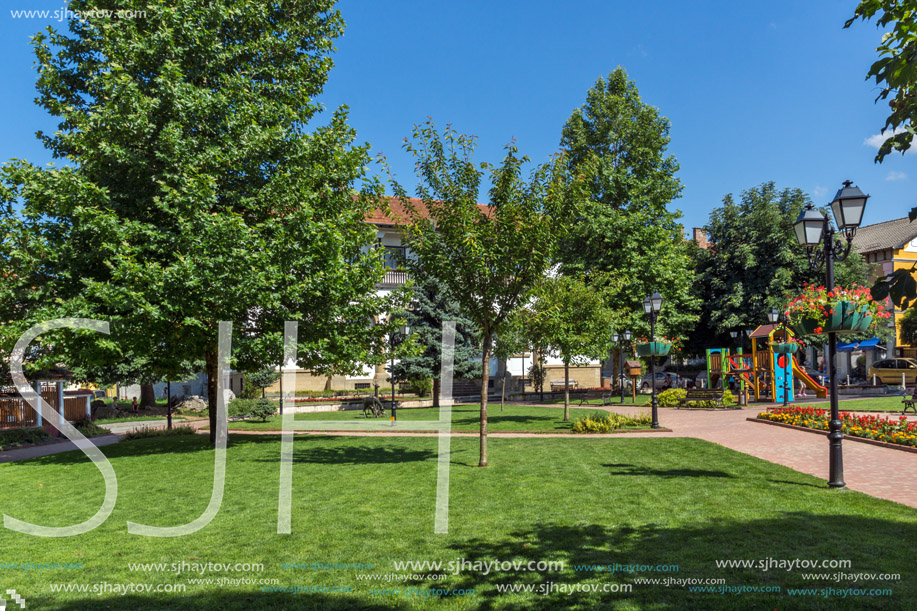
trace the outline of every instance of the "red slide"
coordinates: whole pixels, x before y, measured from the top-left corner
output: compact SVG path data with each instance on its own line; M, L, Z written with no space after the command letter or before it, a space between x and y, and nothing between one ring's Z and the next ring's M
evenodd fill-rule
M811 376L808 375L804 369L800 367L795 357L792 357L792 368L793 374L799 378L808 387L806 388L814 389L817 397L823 398L827 398L827 389L814 380Z

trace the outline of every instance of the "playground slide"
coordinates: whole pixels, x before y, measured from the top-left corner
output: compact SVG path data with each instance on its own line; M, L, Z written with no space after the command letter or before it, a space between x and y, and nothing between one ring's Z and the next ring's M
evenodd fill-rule
M795 356L792 359L792 370L794 375L799 377L800 380L809 388L815 390L817 397L823 398L827 398L827 389L809 376L804 369L799 366Z

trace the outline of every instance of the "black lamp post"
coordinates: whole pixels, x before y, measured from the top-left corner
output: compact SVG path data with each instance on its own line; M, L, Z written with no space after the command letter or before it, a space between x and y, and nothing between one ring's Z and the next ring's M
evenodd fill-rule
M398 328L398 332L401 338L396 339L394 330L389 334L390 354L390 370L391 392L391 411L392 427L396 426L397 418L397 410L395 398L395 378L394 374L395 354L395 347L405 341L410 333L411 327L406 324Z
M628 330L624 330L622 337L622 341L620 345L620 373L621 395L621 403L623 404L625 400L624 375L624 349L623 342L629 342L631 338L631 332Z
M663 299L659 292L655 292L651 295L646 297L643 302L644 311L650 322L650 343L655 342L655 324L661 308ZM652 396L651 400L652 414L652 419L651 428L655 429L660 428L658 420L658 404L656 388L656 377L655 356L651 356L651 374Z
M769 322L775 325L779 322L783 333L784 342L788 342L789 338L786 327L786 316L778 312L777 308L770 308L767 313ZM783 407L789 407L788 397L790 390L788 386L788 376L784 374L784 400ZM790 358L789 354L786 358Z
M850 252L852 240L861 221L868 196L848 180L843 183L843 188L839 190L830 205L838 229L817 209L810 202L802 212L794 224L797 241L806 248L808 260L812 269L819 270L823 264L826 268L826 288L833 290L835 282L834 263L845 260ZM826 356L830 389L831 420L829 424L829 487L844 488L841 422L839 418L836 374L837 332L829 332L828 352ZM843 232L844 239L835 236L837 231Z

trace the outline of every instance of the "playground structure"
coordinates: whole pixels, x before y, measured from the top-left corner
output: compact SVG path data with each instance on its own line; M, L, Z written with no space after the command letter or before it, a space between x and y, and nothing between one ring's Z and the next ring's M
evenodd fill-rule
M783 402L786 394L786 401L795 400L795 381L814 391L817 397L827 398L827 389L816 381L801 367L793 354L783 354L775 353L773 348L776 343L785 343L794 336L792 331L780 325L769 324L760 326L750 334L752 345L751 353L744 355L742 347L733 353L729 348L706 349L707 371L707 383L709 388L715 388L721 381L724 388L731 382L737 383L742 394L749 390L753 393L756 401Z

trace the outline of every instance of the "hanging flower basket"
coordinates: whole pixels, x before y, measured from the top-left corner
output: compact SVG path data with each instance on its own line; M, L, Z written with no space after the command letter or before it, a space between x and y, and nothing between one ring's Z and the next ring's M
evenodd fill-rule
M832 290L808 285L803 294L790 301L786 314L792 327L797 335L818 335L834 332L842 334L866 334L874 332L880 320L889 318L890 314L877 302L873 299L869 289L865 287L854 285L848 290L838 286Z
M668 354L672 347L672 343L657 341L636 344L637 354L642 357L659 356L664 356Z
M773 346L773 351L778 354L792 354L796 353L799 349L799 345L795 343L778 343Z

